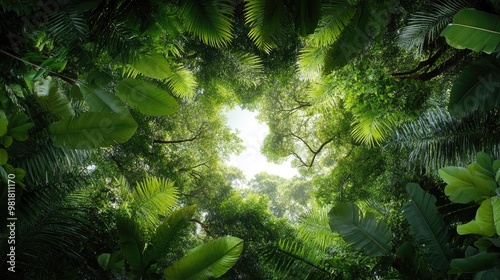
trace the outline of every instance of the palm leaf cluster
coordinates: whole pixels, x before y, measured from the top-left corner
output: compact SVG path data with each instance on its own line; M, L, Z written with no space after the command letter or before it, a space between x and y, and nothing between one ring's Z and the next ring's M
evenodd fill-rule
M291 240L281 240L275 245L267 245L264 249L264 253L273 264L276 270L282 274L283 279L306 279L310 280L317 279L338 279L336 274L328 262L323 259L323 256L317 254L316 250L310 250L310 248Z
M406 123L395 130L393 137L389 140L388 145L409 151L409 161L415 167L423 169L430 173L435 173L438 169L447 165L458 163L464 165L471 161L477 152L483 151L497 157L500 155L499 128L498 113L494 111L490 113L486 114L477 113L461 119L454 119L447 111L437 108L425 113L420 117L414 121Z
M222 47L227 45L233 37L232 26L232 16L234 7L224 0L213 0L205 1L188 0L182 1L182 5L180 11L187 30L199 38L206 44L216 47Z
M416 51L420 56L425 48L429 46L437 39L441 32L452 20L454 14L455 14L460 10L467 7L471 7L471 1L463 0L449 0L445 1L432 2L426 10L412 15L408 21L408 25L402 29L398 39L399 46L408 51Z
M77 262L81 264L81 270L86 270L88 265L81 255L82 244L87 241L89 226L85 218L85 214L79 206L81 198L75 191L82 186L86 185L87 181L83 177L67 176L63 179L54 180L49 184L39 186L35 189L25 191L22 195L18 192L20 199L16 205L19 210L16 212L18 219L16 223L16 265L20 268L19 275L23 275L27 279L42 275L55 275L59 269L63 269L64 262ZM2 273L8 270L2 262ZM8 248L2 247L2 252Z

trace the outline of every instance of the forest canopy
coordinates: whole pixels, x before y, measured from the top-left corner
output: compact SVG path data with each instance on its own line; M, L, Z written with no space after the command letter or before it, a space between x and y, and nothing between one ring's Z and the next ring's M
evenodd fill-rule
M6 279L324 279L500 279L500 0L389 1L365 0L46 0L0 1L0 142L1 276ZM243 141L229 126L225 111L238 107L255 112L270 129L260 150L269 162L280 163L290 160L299 174L288 179L264 172L247 179L241 169L228 165L229 157L244 151Z

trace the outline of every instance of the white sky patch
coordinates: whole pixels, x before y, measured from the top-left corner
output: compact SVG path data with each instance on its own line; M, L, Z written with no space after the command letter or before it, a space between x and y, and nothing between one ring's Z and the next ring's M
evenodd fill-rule
M266 136L269 132L268 126L264 123L259 122L256 118L258 113L246 110L236 107L236 108L226 113L228 120L228 124L233 130L237 130L239 131L238 135L243 141L245 148L240 155L231 155L228 165L234 166L242 170L247 179L252 179L256 173L265 172L271 174L278 175L285 178L290 178L298 174L297 170L291 167L291 159L286 161L279 165L268 162L266 158L261 154L260 149Z

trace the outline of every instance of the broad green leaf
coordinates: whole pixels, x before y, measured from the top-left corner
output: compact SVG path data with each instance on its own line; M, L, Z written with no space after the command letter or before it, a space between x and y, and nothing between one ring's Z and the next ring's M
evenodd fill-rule
M466 273L473 273L478 272L489 269L494 267L496 261L500 255L500 253L480 253L470 257L453 259L450 264L451 268L448 272L449 274Z
M153 54L141 55L134 59L131 66L135 69L140 73L145 76L157 79L162 80L166 79L172 76L173 72L170 65L170 62L164 55L157 53Z
M8 159L8 154L6 150L1 148L0 149L0 165L3 165L7 163Z
M104 253L100 255L99 254L98 261L99 265L106 271L113 270L123 270L124 268L124 262L123 257L121 253L121 251L117 251L110 254L108 253Z
M126 115L130 114L128 110L122 103L118 97L112 93L99 89L95 89L88 86L84 84L79 84L80 91L83 95L83 96L91 111L96 112L113 112Z
M2 140L3 145L7 148L11 146L13 142L13 137L8 135L5 135L1 138Z
M203 280L216 278L221 276L227 272L237 261L243 249L243 240L231 236L227 236L215 240L192 249L189 254L182 258L164 271L164 278L171 280Z
M329 213L330 221L330 226L333 232L338 232L347 243L351 246L362 251L365 255L373 257L387 255L390 253L392 244L392 234L387 224L383 221L376 221L374 213L367 213L363 215L357 206L351 203L341 203L331 209Z
M30 121L32 120L25 114L23 113L19 113L9 116L8 131L8 135L12 136L15 140L20 141L25 141L29 138L29 134L28 132L30 128L34 127L34 123Z
M137 124L130 116L107 112L86 112L77 116L50 124L49 129L50 135L54 145L61 147L77 149L88 149L108 146L118 143L123 143L133 136L137 128Z
M475 274L473 280L496 280L500 278L496 277L495 278L495 273L494 269L490 269L488 270L484 270L479 272Z
M495 196L491 198L491 202L493 217L494 226L497 234L498 235L500 236L500 197L496 196Z
M127 217L122 216L118 216L116 223L122 253L124 257L127 261L135 270L140 271L143 269L142 251L144 246L144 243L142 234L138 224L133 220Z
M166 91L144 81L129 79L123 79L116 87L116 92L119 98L133 108L144 114L154 116L161 116L171 114L177 111L178 107L177 101Z
M144 262L146 266L152 261L158 261L172 248L177 245L177 242L181 240L183 236L180 231L187 228L197 206L186 206L172 213L156 230L152 237L149 245L144 252Z
M437 269L447 269L449 265L448 257L450 252L447 242L447 227L437 209L435 205L436 201L435 197L422 190L418 184L407 184L406 189L410 197L411 201L406 203L402 208L404 217L407 219L411 226L411 232L415 237L415 242L424 249L424 254L428 259L430 264Z
M474 201L478 201L491 196L491 192L486 188L477 187L474 183L473 176L470 171L465 168L449 166L439 170L439 174L444 181L449 184L445 188L445 194L450 197L448 198L452 201L456 203L468 203Z
M500 82L500 64L499 60L493 57L487 57L472 64L461 73L455 81L451 90L449 105L449 112L454 116L461 117L469 114L477 110L486 111L500 107L500 88L498 85Z
M6 115L4 111L2 110L0 110L0 137L5 135L7 132L8 124L8 120Z
M494 225L493 212L493 208L491 203L491 199L485 199L481 204L476 213L475 219L465 224L457 226L457 231L460 235L471 234L476 234L486 236L492 236L496 233Z
M451 23L441 32L440 36L444 36L448 44L454 48L463 49L467 48L479 52L483 51L489 54L495 50L500 42L500 17L486 12L467 9L463 9L456 13Z

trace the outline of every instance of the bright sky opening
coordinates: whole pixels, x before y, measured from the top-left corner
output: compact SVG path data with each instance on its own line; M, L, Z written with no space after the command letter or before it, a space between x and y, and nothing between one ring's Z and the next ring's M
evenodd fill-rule
M257 174L261 172L266 172L270 174L278 175L285 178L290 178L298 174L297 170L291 167L291 158L280 165L268 162L264 155L262 155L260 150L264 140L269 132L268 126L264 123L259 122L256 118L258 113L246 110L236 107L236 108L226 113L228 120L228 125L234 130L238 129L239 133L238 136L242 139L245 150L239 155L232 155L228 163L228 165L234 166L242 170L247 179L252 179Z

